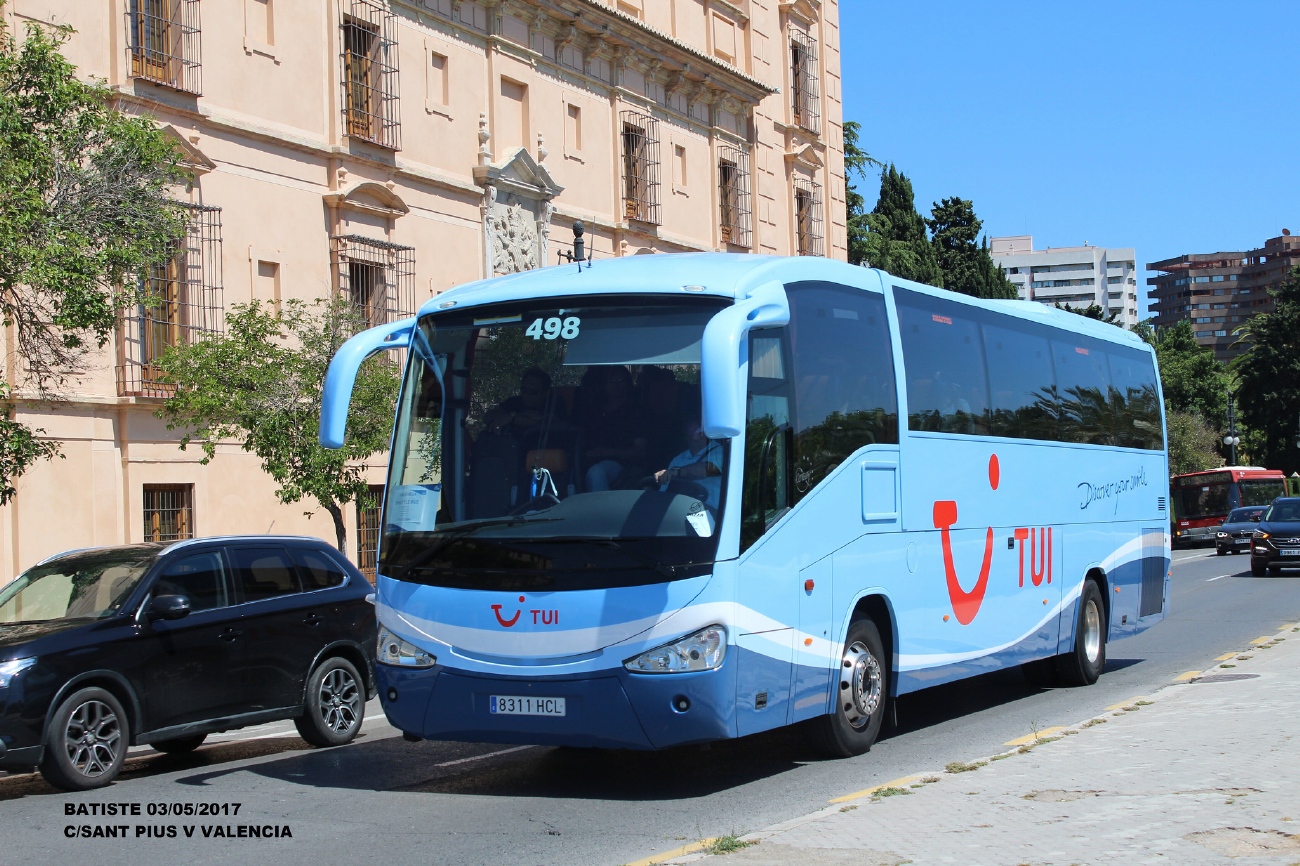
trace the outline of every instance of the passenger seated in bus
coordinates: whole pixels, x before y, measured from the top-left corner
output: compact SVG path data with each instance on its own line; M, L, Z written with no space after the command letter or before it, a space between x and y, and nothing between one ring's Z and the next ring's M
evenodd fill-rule
M704 432L699 418L693 418L685 423L685 431L688 447L670 461L667 468L654 473L654 481L659 484L661 491L668 491L675 481L679 480L698 485L708 495L703 501L706 506L715 510L719 507L724 448L720 442L708 438Z
M550 427L565 420L561 415L561 408L553 398L550 375L539 368L534 367L527 370L522 374L518 393L508 398L484 415L485 426L489 431L519 438L540 429L545 420Z
M633 401L633 378L625 366L617 365L606 369L601 393L587 414L583 428L583 439L587 466L586 491L603 491L613 489L622 478L635 476L644 465L647 452L644 415Z

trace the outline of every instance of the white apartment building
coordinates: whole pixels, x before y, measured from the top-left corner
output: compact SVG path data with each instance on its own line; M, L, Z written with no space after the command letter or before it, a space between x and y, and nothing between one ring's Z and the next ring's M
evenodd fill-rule
M1032 235L991 238L989 250L994 261L1006 270L1008 277L1017 286L1021 300L1032 300L1051 305L1059 304L1085 308L1095 304L1112 314L1118 314L1115 322L1127 328L1139 322L1136 259L1134 248L1107 248L1087 245L1034 250Z

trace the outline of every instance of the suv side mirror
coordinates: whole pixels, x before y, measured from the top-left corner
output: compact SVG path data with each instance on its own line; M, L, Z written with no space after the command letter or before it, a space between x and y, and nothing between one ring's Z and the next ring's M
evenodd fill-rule
M190 600L185 595L169 594L153 597L146 614L151 619L177 620L186 616L191 612Z

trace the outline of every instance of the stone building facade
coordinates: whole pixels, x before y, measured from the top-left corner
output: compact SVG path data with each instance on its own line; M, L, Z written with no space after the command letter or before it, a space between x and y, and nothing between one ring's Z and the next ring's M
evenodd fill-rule
M125 311L116 338L63 403L20 403L19 417L60 443L64 458L40 464L21 479L16 502L0 509L0 583L59 549L192 535L285 532L334 537L329 517L309 503L279 505L255 458L228 444L207 467L153 416L163 393L150 362L169 345L221 329L231 303L345 295L376 323L407 315L440 290L487 276L558 263L580 219L594 257L705 250L846 257L838 0L8 0L1 14L19 35L27 22L69 24L77 31L64 50L81 74L106 81L123 111L150 115L175 139L194 180L176 195L192 207L191 232L174 260L141 276L161 300L155 308ZM348 509L349 555L366 566L377 520L372 511ZM371 480L381 485L384 467L374 465Z

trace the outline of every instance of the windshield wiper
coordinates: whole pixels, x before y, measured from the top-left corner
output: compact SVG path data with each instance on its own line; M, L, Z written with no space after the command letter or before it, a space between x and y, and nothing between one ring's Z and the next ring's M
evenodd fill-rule
M450 530L434 544L414 557L402 567L408 570L418 567L426 560L456 542L471 536L481 529L527 523L556 522L563 518L543 518L522 517L485 518L473 523Z
M594 545L616 550L626 555L630 558L637 560L650 567L657 573L666 578L672 578L676 572L676 566L666 564L655 558L636 550L627 547L612 539L592 540Z

